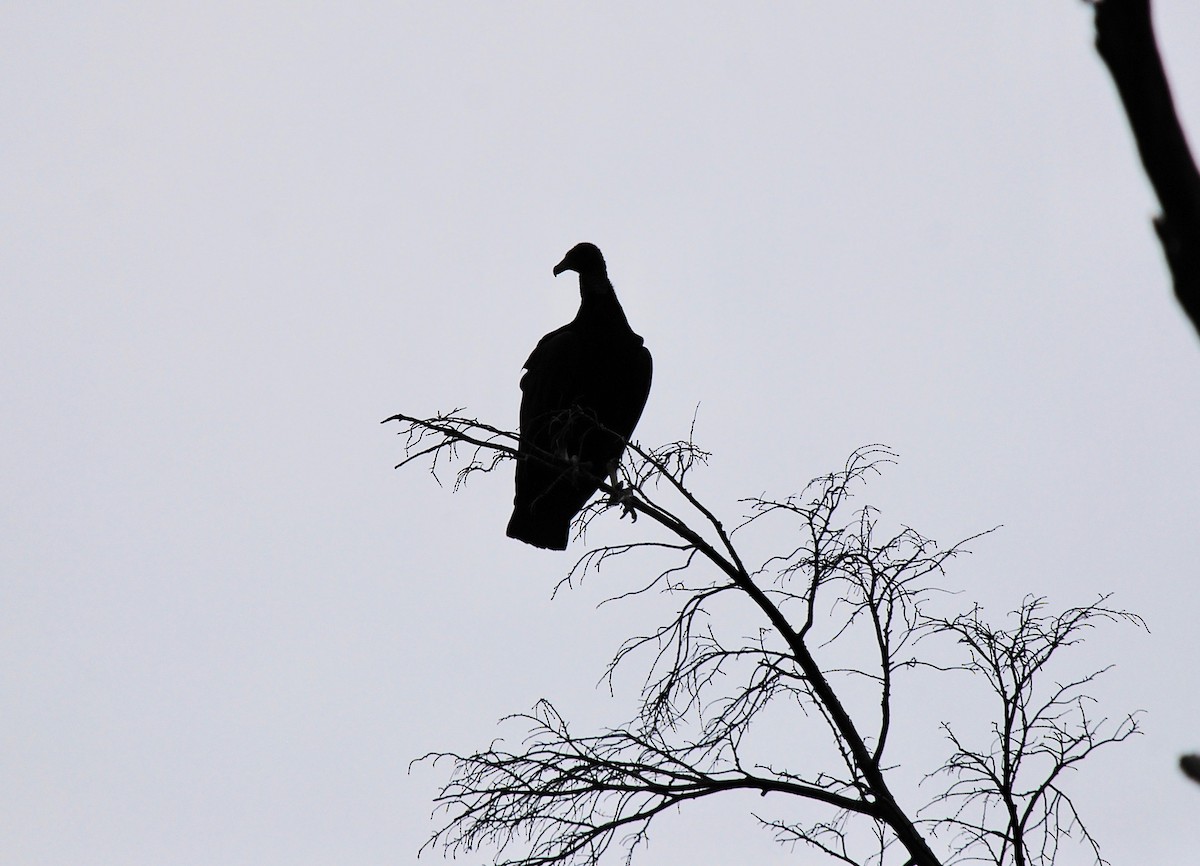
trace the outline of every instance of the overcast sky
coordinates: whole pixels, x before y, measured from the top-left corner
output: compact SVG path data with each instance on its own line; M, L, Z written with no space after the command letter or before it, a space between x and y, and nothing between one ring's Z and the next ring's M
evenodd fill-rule
M947 579L997 614L1034 592L1064 607L1107 594L1146 617L1152 633L1117 627L1096 633L1062 673L1117 662L1098 691L1105 713L1145 709L1145 737L1100 754L1069 782L1112 862L1191 866L1200 847L1200 792L1174 769L1179 753L1199 748L1200 342L1175 305L1150 219L1155 207L1108 75L1092 50L1091 11L1076 0L802 3L18 3L0 8L0 510L0 860L7 864L405 864L431 830L430 800L445 771L406 766L427 749L483 747L501 731L496 720L550 697L584 730L625 720L631 708L594 687L606 660L641 614L636 605L594 607L638 578L618 569L549 599L574 556L535 550L505 538L512 470L479 477L457 495L417 468L395 473L402 446L380 418L463 406L496 425L516 425L520 365L538 338L574 315L576 282L550 269L577 240L599 243L629 318L655 354L655 384L637 436L650 445L684 436L698 407L696 438L715 455L697 483L713 508L734 519L740 495L791 493L865 443L887 442L901 458L862 498L945 543L1002 523ZM774 845L748 815L756 803L731 798L666 815L637 864L809 862ZM1161 42L1184 123L1200 140L1200 3L1156 0ZM595 526L595 542L645 531L608 514ZM903 756L918 771L929 754ZM1088 862L1075 848L1060 863Z

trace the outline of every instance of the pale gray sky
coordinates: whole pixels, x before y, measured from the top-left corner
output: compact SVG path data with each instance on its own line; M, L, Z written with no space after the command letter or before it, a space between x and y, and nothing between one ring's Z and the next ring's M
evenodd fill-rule
M1075 0L1016 0L1006 3L804 2L788 4L12 3L0 10L0 406L0 509L0 861L15 864L377 864L410 862L424 837L439 771L405 768L426 749L482 747L497 734L496 719L549 696L585 728L623 720L630 710L593 685L639 609L593 606L637 576L618 570L552 602L549 592L573 560L505 539L512 472L479 478L456 496L420 471L392 472L402 450L380 418L463 406L496 424L516 424L519 366L539 336L574 314L576 285L549 270L575 241L599 243L630 320L655 353L655 385L637 437L654 444L683 436L699 403L697 437L715 456L697 483L714 507L736 517L738 496L794 491L863 443L888 442L902 458L863 500L945 542L1002 523L949 578L998 612L1035 592L1064 607L1106 593L1148 618L1152 634L1113 628L1075 657L1080 668L1117 661L1099 692L1109 713L1144 708L1146 736L1095 758L1072 783L1112 862L1191 866L1200 843L1200 791L1175 772L1177 754L1200 747L1197 563L1200 559L1200 343L1175 306L1149 217L1156 211L1110 81L1091 47L1091 11ZM797 862L753 825L749 801L728 800L666 816L638 864ZM1184 123L1200 139L1200 4L1157 0L1160 35ZM607 514L595 540L635 530Z

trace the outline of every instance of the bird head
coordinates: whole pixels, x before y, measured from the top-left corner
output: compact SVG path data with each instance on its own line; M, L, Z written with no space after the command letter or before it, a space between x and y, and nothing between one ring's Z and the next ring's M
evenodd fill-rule
M553 274L557 276L564 271L571 270L581 274L598 273L602 274L606 272L606 267L604 259L598 247L591 243L584 242L578 244L568 251L564 258L553 268Z

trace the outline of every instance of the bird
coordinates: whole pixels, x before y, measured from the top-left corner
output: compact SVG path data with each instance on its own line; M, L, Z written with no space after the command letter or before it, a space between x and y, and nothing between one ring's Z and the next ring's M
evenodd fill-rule
M571 522L598 489L602 478L614 471L647 402L652 376L652 358L641 337L631 329L609 278L604 257L596 245L585 242L572 247L553 269L554 277L568 270L578 273L581 302L574 320L543 336L523 365L514 505L506 535L543 549L566 550Z

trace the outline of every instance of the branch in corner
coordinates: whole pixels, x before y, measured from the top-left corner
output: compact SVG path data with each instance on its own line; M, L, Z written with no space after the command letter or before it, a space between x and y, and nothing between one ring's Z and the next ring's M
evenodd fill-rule
M1130 124L1146 174L1154 189L1163 212L1153 221L1173 279L1175 296L1200 334L1200 177L1178 117L1153 31L1150 0L1094 0L1097 50L1112 75Z

